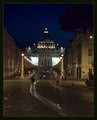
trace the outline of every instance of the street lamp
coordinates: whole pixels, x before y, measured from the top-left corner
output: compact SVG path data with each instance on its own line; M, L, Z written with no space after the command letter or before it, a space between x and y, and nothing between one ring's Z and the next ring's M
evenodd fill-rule
M65 55L61 54L61 79L63 75L64 77L64 65L63 56Z
M64 63L63 59L64 53L65 48L61 47L60 49L61 55L61 79L62 77L63 75L64 77Z
M27 59L26 55L24 58Z
M94 37L91 35L90 38L91 39Z
M24 54L22 52L21 56L22 56L21 69L21 79L24 79Z

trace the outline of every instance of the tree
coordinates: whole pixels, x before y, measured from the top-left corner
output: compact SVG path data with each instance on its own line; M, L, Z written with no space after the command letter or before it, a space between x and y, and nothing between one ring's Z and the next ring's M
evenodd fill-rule
M85 29L92 28L93 30L93 4L78 4L76 5L72 8L66 11L65 10L63 16L60 17L60 21L59 21L61 29L61 30L66 31L72 31L70 32L74 31L76 31L74 32L81 30L81 29Z

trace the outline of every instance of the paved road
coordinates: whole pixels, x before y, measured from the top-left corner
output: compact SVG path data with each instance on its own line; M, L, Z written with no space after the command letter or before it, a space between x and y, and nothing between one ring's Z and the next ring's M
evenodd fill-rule
M55 116L60 116L59 114L50 108L46 105L41 102L36 98L32 95L31 96L30 90L31 82L28 80L21 81L19 80L13 80L15 81L10 80L6 81L8 80L4 81L4 105L3 109L4 107L3 113L4 111L4 116L23 116L27 117L25 116L34 117L38 117Z
M93 99L93 89L90 88L80 83L80 84L75 83L71 84L72 83L71 81L65 82L60 84L60 88L58 89L55 84L54 81L48 80L46 80L38 81L35 86L36 89L33 90L31 87L31 83L29 79L27 80L5 80L4 83L4 116L19 116L44 117L65 116L69 116L67 117L73 116L77 117L78 116L93 116L94 111L93 110L93 104L94 106Z
M43 96L51 101L57 105L59 105L63 110L61 111L65 113L65 116L93 116L94 111L93 108L93 100L94 102L93 95L93 88L91 87L87 87L84 83L83 81L79 82L70 80L69 81L61 83L59 89L58 88L54 82L55 81L41 81L36 85L36 89L38 93L42 96Z

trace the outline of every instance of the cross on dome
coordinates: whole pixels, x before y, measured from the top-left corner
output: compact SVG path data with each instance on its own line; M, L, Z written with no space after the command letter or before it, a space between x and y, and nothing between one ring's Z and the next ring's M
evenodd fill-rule
M44 29L47 30L47 28Z

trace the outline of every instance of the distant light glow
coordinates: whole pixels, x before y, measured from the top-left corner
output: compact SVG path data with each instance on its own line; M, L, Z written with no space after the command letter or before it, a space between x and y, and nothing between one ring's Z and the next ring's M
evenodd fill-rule
M44 31L44 33L48 33L48 31Z
M62 57L65 55L61 54Z
M62 58L63 57L52 57L52 66L53 66L59 63Z
M60 49L62 54L63 52L64 54L64 48L62 47Z
M44 29L47 30L47 28Z
M23 52L21 55L22 56L24 56Z
M30 45L28 48L28 51L31 51Z
M90 36L90 40L91 39L94 37Z
M24 58L26 59L28 57L25 56Z
M31 60L32 64L38 66L38 64L39 58L37 57L31 57Z
M48 31L46 27L44 33L48 33Z

